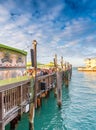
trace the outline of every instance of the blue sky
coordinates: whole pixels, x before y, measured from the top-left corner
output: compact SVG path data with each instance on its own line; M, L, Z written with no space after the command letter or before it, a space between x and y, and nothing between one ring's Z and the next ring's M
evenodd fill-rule
M96 5L96 1L94 0L40 0L0 0L0 43L14 47L24 50L28 51L28 61L30 61L30 49L32 46L32 42L34 39L37 40L38 44L37 48L38 54L37 53L38 62L47 63L53 60L54 55L57 54L58 56L58 64L60 61L61 56L63 56L64 60L64 61L68 61L74 66L79 66L84 65L84 59L87 58L96 57Z

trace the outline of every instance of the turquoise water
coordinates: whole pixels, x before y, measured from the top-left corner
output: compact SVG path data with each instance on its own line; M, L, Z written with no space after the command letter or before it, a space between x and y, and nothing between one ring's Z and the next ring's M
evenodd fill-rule
M36 110L34 122L35 122L34 127L35 129L33 130L96 130L96 72L90 72L92 73L86 72L78 72L75 68L73 71L72 78L69 84L69 87L65 87L65 85L63 85L62 90L63 88L62 95L62 105L61 109L58 108L57 103L56 97L54 97L54 94L52 90L50 93L50 94L49 98L44 98L42 102L42 107ZM22 116L22 120L19 122L17 127L16 130L29 130L28 115L29 114L25 114ZM7 125L5 130L9 130L10 129L10 125Z
M28 114L26 113L24 113L21 119L21 122L20 120L16 126L15 130L29 130L29 123ZM10 125L10 123L5 126L5 130L11 130Z
M62 105L61 109L58 108L56 99L53 92L50 93L50 97L45 99L43 99L42 106L42 107L37 110L36 109L35 118L35 122L34 126L35 130L96 130L96 73L94 72L88 73L90 72L78 72L75 68L73 71L72 78L70 82L69 87L65 87L65 85L63 85L62 98Z

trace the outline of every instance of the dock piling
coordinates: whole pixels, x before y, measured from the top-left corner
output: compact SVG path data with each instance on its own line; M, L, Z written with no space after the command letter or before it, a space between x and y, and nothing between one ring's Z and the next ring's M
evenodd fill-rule
M33 123L34 119L34 112L36 107L37 109L37 98L36 94L37 88L37 41L35 40L33 40L33 59L34 65L32 62L32 67L33 65L35 73L35 77L34 90L34 98L32 99L34 99L33 103L30 104L29 117L29 130L34 130L33 124L34 125Z
M61 107L62 103L62 73L63 72L57 71L57 102L59 107Z
M35 107L33 103L32 102L30 106L29 117L29 130L34 130L34 119L35 111Z
M5 130L4 125L4 123L2 122L0 122L0 130Z

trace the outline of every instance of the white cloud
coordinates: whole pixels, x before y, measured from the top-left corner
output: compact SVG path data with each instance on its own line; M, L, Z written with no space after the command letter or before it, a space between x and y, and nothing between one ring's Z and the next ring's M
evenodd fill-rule
M74 65L76 61L78 61L82 62L81 57L83 58L90 54L92 51L94 47L93 48L93 43L89 45L91 46L92 45L91 51L88 45L87 49L84 42L92 43L91 42L95 41L96 37L95 38L96 33L95 28L96 28L96 24L94 23L92 24L90 19L88 18L80 18L71 20L67 22L67 21L54 25L53 20L55 20L59 16L61 12L64 7L64 5L58 5L52 8L46 13L36 20L31 14L31 12L23 13L19 15L15 16L11 16L11 12L14 7L16 10L16 4L10 0L10 4L14 6L8 7L8 3L4 4L5 5L0 5L0 43L1 43L14 47L15 47L28 50L28 57L30 57L30 49L32 46L32 42L35 38L36 39L38 43L37 47L38 53L38 61L44 62L48 62L53 59L55 52L59 57L64 55L65 59L69 59ZM64 25L64 29L60 29L61 24ZM9 18L13 17L15 19L14 20ZM86 52L82 52L83 50L84 48ZM93 37L93 33L94 31L94 36ZM95 52L96 50L94 50L94 54ZM57 19L58 21L59 22L59 19ZM46 5L41 5L44 6Z
M0 23L4 24L4 23L10 19L10 13L4 6L0 5Z
M43 21L48 21L53 20L57 17L58 17L60 13L64 7L64 5L62 3L61 5L57 5L57 6L50 9L47 14L46 14L40 19Z
M92 34L94 35L90 35L86 37L86 42L91 42L95 39L96 39L96 35ZM93 43L91 43L91 44L92 44Z
M73 40L75 41L70 41L70 42L62 46L61 46L56 47L62 49L70 47L74 47L74 45L78 44L80 40Z
M29 23L31 18L30 14L23 14L19 16L18 16L16 20L15 21L15 25L20 26L21 26L25 25Z

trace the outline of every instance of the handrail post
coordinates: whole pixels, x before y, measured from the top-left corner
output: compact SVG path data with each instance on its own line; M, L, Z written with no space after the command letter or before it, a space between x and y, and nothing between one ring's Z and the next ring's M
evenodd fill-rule
M0 130L4 130L4 128L3 118L4 114L4 103L3 100L4 102L3 97L3 92L0 92Z

